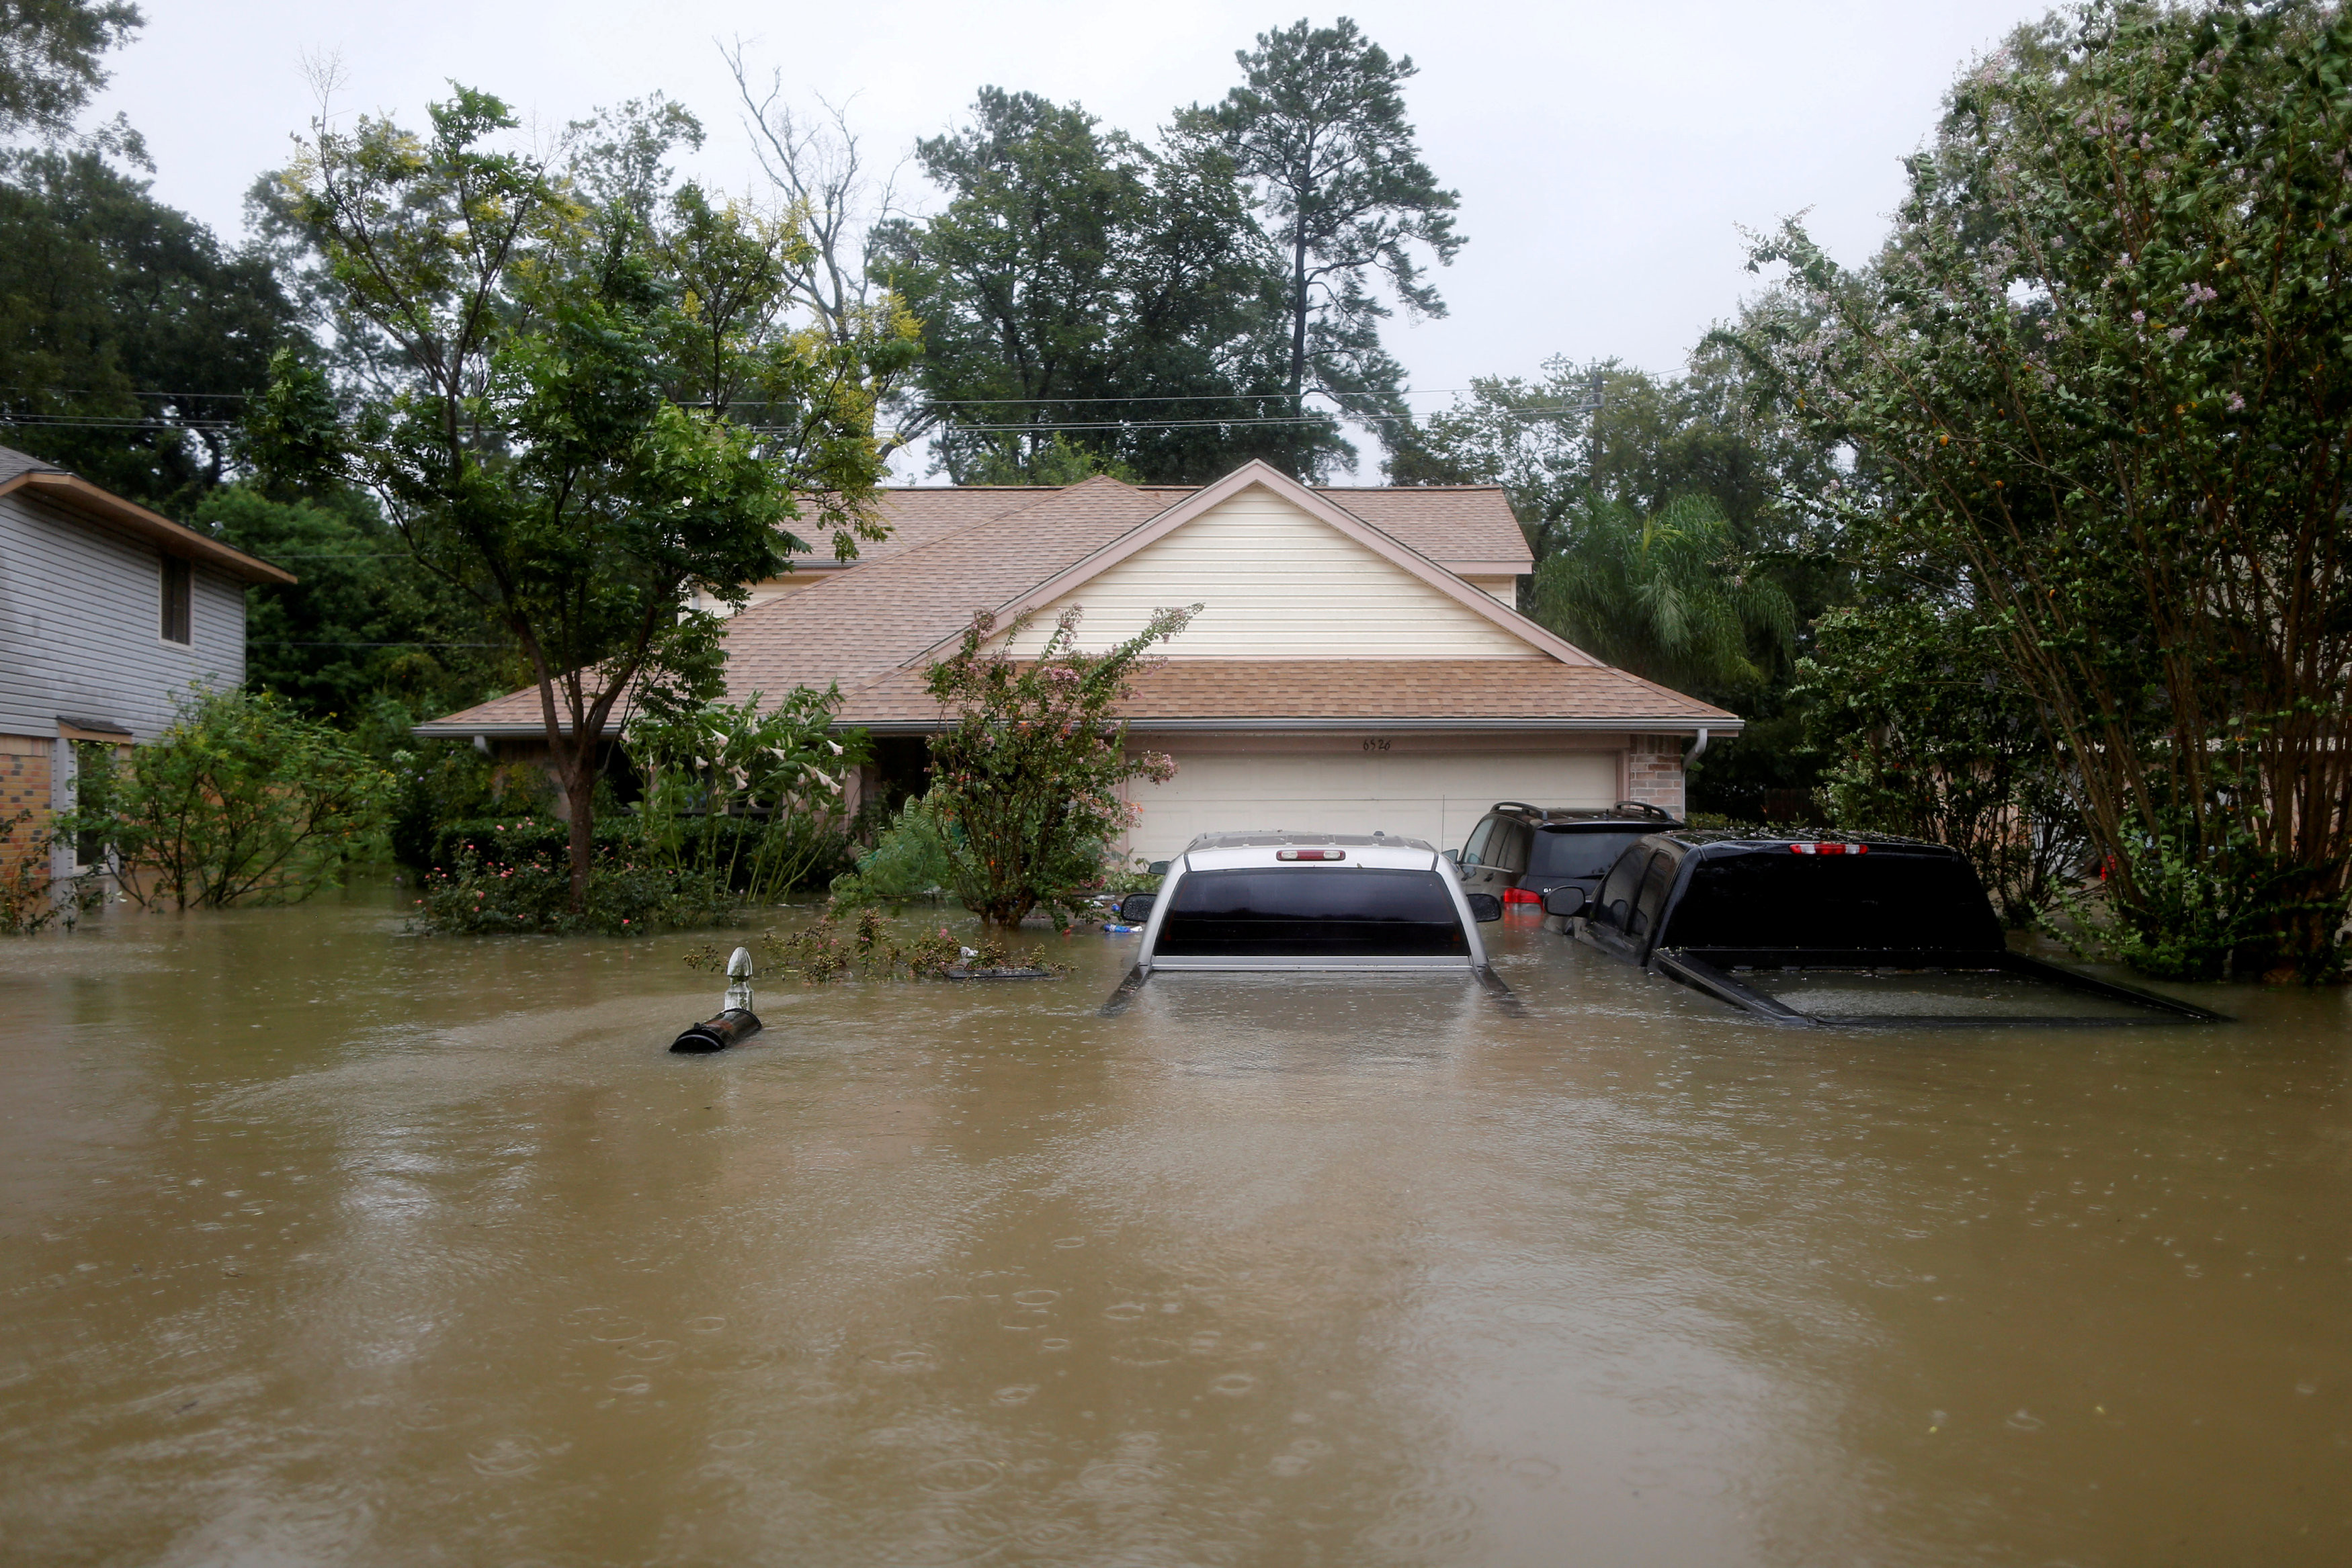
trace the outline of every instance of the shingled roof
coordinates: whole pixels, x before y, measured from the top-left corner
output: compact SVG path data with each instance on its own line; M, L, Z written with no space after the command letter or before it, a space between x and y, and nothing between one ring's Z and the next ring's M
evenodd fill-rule
M1497 486L1429 486L1422 487L1318 487L1313 492L1440 564L1465 575L1519 575L1533 570L1533 559L1503 491ZM1013 515L1065 492L1065 487L982 486L960 487L914 486L878 491L876 508L891 531L884 540L861 542L856 560L836 564L821 547L815 554L796 558L796 570L829 571L886 560L952 533ZM1145 486L1126 487L1155 501L1154 514L1196 493L1197 486Z
M292 584L297 577L283 569L117 496L62 468L15 449L0 447L0 495L33 495L70 517L100 522L154 543L172 555L204 562L249 583Z
M734 698L837 683L846 700L841 722L892 731L936 728L940 713L923 687L923 654L959 634L977 611L1013 605L1150 524L1204 492L1231 486L1238 476L1207 487L1131 486L1103 476L1064 488L913 489L887 492L882 504L894 533L846 570L738 614L726 630L728 690ZM1588 657L1490 604L1486 612L1520 624L1532 645L1553 645L1554 660L1171 658L1140 679L1126 714L1142 727L1239 727L1378 722L1409 725L1622 729L1738 726L1734 716L1604 665L1556 661ZM1422 489L1316 489L1311 496L1447 570L1500 575L1531 570L1527 546L1499 491L1489 486ZM537 691L530 688L418 727L424 735L539 734L543 727Z
M1242 660L1171 657L1137 678L1118 714L1141 730L1360 727L1371 717L1384 727L1635 730L1737 727L1733 715L1612 667L1495 659ZM901 666L849 691L841 723L881 731L920 732L940 727L940 707L927 691L923 669Z

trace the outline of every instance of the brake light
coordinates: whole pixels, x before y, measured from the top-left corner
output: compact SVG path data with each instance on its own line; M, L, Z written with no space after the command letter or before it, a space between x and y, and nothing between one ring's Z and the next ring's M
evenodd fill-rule
M1346 860L1346 852L1336 849L1285 849L1277 851L1277 861L1289 862L1335 862Z
M1838 855L1848 854L1860 855L1867 852L1868 846L1861 843L1822 842L1798 842L1788 845L1792 853L1803 855Z
M1504 904L1539 904L1541 901L1540 895L1529 890L1515 886L1506 889L1500 896Z

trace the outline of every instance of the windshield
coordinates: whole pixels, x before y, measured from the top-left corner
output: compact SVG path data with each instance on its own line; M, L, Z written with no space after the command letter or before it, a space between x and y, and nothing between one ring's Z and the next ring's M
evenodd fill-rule
M1776 845L1749 852L1705 858L1694 871L1661 941L1673 946L1744 948L1998 950L2004 945L2000 928L1972 868L1958 857L1874 850L1860 855L1801 855Z
M1538 877L1565 877L1595 880L1604 877L1622 852L1655 828L1630 827L1593 828L1547 826L1537 831L1527 873Z
M1433 871L1319 867L1309 870L1252 868L1195 872L1182 877L1162 919L1155 952L1169 956L1273 957L1468 956L1468 943L1445 880Z

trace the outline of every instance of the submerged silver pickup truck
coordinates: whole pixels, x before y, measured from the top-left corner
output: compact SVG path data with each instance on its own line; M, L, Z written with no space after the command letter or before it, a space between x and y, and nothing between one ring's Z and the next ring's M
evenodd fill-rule
M1501 917L1499 899L1465 892L1451 862L1425 841L1379 835L1245 832L1203 835L1171 862L1157 894L1134 894L1121 905L1122 919L1144 925L1138 960L1103 1009L1107 1015L1121 1011L1153 973L1178 971L1366 970L1461 973L1505 998L1510 992L1492 973L1476 925Z

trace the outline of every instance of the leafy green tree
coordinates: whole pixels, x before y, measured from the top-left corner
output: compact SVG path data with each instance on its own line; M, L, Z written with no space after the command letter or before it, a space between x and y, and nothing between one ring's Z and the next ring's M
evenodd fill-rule
M1824 438L1852 444L1863 465L1839 519L1874 569L1941 584L1995 631L2001 671L2028 702L2056 764L2074 776L2124 952L2147 967L2187 975L2334 972L2352 869L2352 550L2345 522L2352 461L2352 14L2315 0L2177 6L2105 0L2025 29L1957 84L1933 145L1910 162L1910 191L1878 264L1861 274L1838 269L1796 225L1758 249L1757 264L1787 263L1818 329L1757 332L1750 348Z
M1968 854L2009 925L2024 927L2050 911L2087 855L2074 781L2043 743L2031 704L2001 665L1999 630L1964 603L1938 601L1912 584L1872 593L1862 603L1831 611L1817 625L1811 651L1799 667L1808 737L1830 761L1821 789L1839 826L1906 834L1949 845Z
M1752 626L1746 653L1696 664L1660 656L1656 630L1638 605L1589 600L1579 619L1646 673L1679 668L1671 679L1739 712L1747 725L1738 745L1717 745L1692 769L1692 807L1755 820L1807 800L1819 779L1819 758L1808 747L1791 660L1804 652L1814 620L1848 595L1851 571L1835 557L1815 498L1836 494L1843 481L1832 447L1774 406L1741 352L1712 338L1693 353L1683 376L1659 378L1612 360L1580 363L1557 356L1534 378L1478 378L1469 393L1418 427L1391 457L1390 476L1400 483L1494 483L1503 486L1550 587L1526 604L1562 625L1562 577L1587 549L1621 559L1632 527L1685 498L1710 502L1728 526L1732 542L1712 555L1713 596L1753 595L1768 585L1786 597L1788 630L1776 612ZM1789 316L1790 301L1769 294L1745 308L1743 320ZM1605 535L1580 546L1578 533L1594 517L1615 519Z
M1108 844L1136 819L1119 790L1134 779L1163 783L1176 769L1166 755L1127 751L1127 726L1113 715L1153 645L1176 636L1197 612L1197 607L1156 612L1144 629L1103 655L1087 654L1075 648L1077 611L1066 611L1035 658L1016 660L1006 649L1029 622L1018 617L998 640L991 615L977 616L954 653L930 668L928 687L956 721L930 740L933 784L926 799L931 821L945 829L952 889L986 924L1009 931L1042 904L1066 924L1076 918L1077 894L1099 882Z
M152 199L145 183L121 172L97 152L49 150L15 154L0 182L0 411L10 420L8 441L132 499L181 517L224 479L233 464L232 430L247 396L268 385L270 356L292 333L294 311L264 255L226 250L206 227Z
M933 431L941 465L957 482L1047 482L1070 445L1149 481L1202 482L1253 456L1283 456L1318 469L1346 451L1329 420L1316 419L1307 432L1246 422L1282 414L1280 278L1226 156L1218 146L1177 137L1157 151L1100 126L1080 108L989 87L979 93L969 125L917 146L923 171L950 198L929 220L892 219L874 230L875 260L923 323L922 401L912 423Z
M370 365L374 374L333 390L350 405L339 428L318 429L319 375L295 367L256 423L268 447L330 459L339 480L371 491L419 563L504 626L531 670L569 821L572 910L585 910L601 754L618 707L643 681L664 678L692 690L716 678L718 621L680 607L689 591L739 604L749 584L789 568L787 552L808 548L790 527L810 512L844 558L878 532L866 506L883 469L872 434L874 404L912 354L912 324L901 319L851 345L780 321L781 252L803 241L794 227L714 204L691 185L674 188L661 159L692 123L658 103L578 129L560 162L513 150L504 141L516 120L495 97L460 87L420 136L375 116L337 131L322 113L284 183L291 211L324 264L342 362Z
M1409 57L1391 58L1344 16L1327 28L1306 21L1256 37L1256 48L1235 53L1245 78L1220 104L1180 114L1179 126L1224 145L1243 178L1255 183L1269 232L1277 237L1286 263L1288 344L1286 385L1293 415L1302 413L1307 391L1325 392L1354 412L1400 414L1402 371L1381 346L1378 323L1391 314L1381 285L1412 315L1443 316L1444 304L1421 270L1420 251L1449 265L1464 240L1453 225L1458 193L1442 188L1422 161L1401 89L1416 69Z
M263 255L227 250L206 227L154 200L146 183L123 167L150 168L141 141L123 119L77 135L75 119L107 78L100 57L143 25L138 8L121 0L0 0L0 140L29 135L39 143L0 152L0 409L11 444L75 471L111 490L179 516L222 479L230 459L228 434L247 395L264 383L269 354L288 336L292 310Z
M1736 536L1718 507L1707 497L1685 496L1645 517L1621 502L1591 506L1570 530L1565 546L1539 565L1529 591L1535 616L1588 652L1646 678L1696 694L1730 698L1762 685L1790 651L1795 631L1793 609L1785 591L1742 556Z
M209 494L195 507L191 523L242 549L284 565L299 576L296 583L247 589L247 685L285 695L305 716L340 721L344 727L404 732L410 724L497 695L528 678L502 626L442 580L423 570L369 496L332 491L316 499L274 500L247 484L232 484Z
M128 774L85 796L75 810L54 820L53 835L76 834L111 849L125 893L144 906L180 909L297 901L335 883L345 862L376 847L394 789L392 777L331 727L300 716L273 695L198 689L192 691L174 723L152 743L134 749Z
M109 49L124 45L145 20L136 5L123 0L0 0L0 137L30 133L54 141L69 135L77 114L109 78L99 61Z

